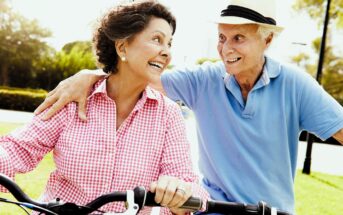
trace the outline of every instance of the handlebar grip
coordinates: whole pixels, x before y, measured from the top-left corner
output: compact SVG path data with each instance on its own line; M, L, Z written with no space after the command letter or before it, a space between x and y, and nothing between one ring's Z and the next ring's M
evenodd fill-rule
M197 211L201 209L202 205L202 201L200 198L196 197L190 197L180 208L189 210L193 211ZM145 206L160 206L160 204L156 203L154 199L155 197L155 193L147 192L145 204Z
M46 208L47 205L43 203L40 203L33 200L24 193L23 191L12 179L5 175L1 173L0 174L0 185L4 186L19 202L24 202L28 203L45 208Z
M234 202L214 201L208 201L207 204L207 208L206 212L209 213L213 213L232 214L249 214L249 213L253 214L258 211L258 206L254 205L249 205L241 203Z
M272 214L272 208L263 202L261 202L257 205L253 205L241 203L234 202L214 201L208 201L207 204L207 208L206 213L218 213L222 214L239 215L261 215L263 214L268 215ZM277 210L276 213L278 215L291 215L290 213L279 210Z

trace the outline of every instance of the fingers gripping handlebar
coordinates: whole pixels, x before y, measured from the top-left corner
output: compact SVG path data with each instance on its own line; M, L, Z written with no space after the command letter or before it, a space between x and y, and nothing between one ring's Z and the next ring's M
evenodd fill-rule
M156 194L146 191L144 187L136 187L133 191L131 190L124 192L114 192L102 195L84 206L77 205L73 203L65 203L56 198L56 201L48 203L43 203L35 201L28 197L17 184L8 177L0 173L0 185L4 186L17 200L17 203L30 209L50 215L57 215L61 214L66 215L84 215L89 214L97 210L107 203L114 202L126 202L127 210L122 213L106 213L107 215L114 214L131 215L137 213L146 206L161 206L154 201L155 195ZM269 206L265 203L261 202L257 205L253 205L231 202L212 201L207 201L206 210L203 214L211 213L215 213L235 215L292 215L289 213L281 211ZM202 208L203 203L200 198L190 197L181 208L196 212ZM11 202L4 199L0 197L0 201L7 202Z

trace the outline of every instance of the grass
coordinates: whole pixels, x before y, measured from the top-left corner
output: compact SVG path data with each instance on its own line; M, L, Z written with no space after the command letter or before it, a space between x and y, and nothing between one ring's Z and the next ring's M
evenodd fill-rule
M297 215L319 215L323 214L328 215L336 215L340 213L339 211L343 211L343 176L338 176L312 172L311 175L305 175L298 171L295 181L296 207ZM31 198L38 198L43 191L48 177L54 166L51 154L48 154L34 171L23 175L16 175L16 181ZM20 208L6 204L0 203L0 211L2 215L20 215L25 213ZM18 124L0 123L0 135L8 132L22 125ZM10 198L11 196L7 194L0 193L0 197Z
M35 170L26 174L20 174L16 175L16 181L19 186L33 199L37 199L44 190L48 177L50 173L53 169L54 165L51 154L48 154L38 166ZM18 215L25 214L22 209L16 206L10 204L0 203L0 215ZM3 135L16 128L22 126L21 124L4 123L0 123L0 135ZM0 197L1 197L13 200L15 199L8 193L0 193Z
M339 176L331 175L320 173L311 173L311 175L304 175L299 171L296 177L295 184L296 206L296 210L298 215L335 215L340 214L343 210L343 176Z

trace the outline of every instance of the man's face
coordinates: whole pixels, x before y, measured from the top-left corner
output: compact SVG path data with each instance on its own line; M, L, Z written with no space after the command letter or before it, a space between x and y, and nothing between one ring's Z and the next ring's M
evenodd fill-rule
M256 68L258 68L262 60L263 62L264 52L269 44L258 32L258 25L252 24L237 25L225 24L218 24L218 43L217 47L219 54L225 65L227 73L235 75L241 73L255 72Z

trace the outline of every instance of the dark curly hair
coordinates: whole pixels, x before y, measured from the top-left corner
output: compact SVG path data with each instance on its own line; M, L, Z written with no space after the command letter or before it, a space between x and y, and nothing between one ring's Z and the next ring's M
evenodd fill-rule
M145 1L147 2L134 3L132 4L119 6L109 11L100 21L99 26L96 30L93 36L93 43L97 60L105 73L113 73L117 72L117 65L119 56L117 54L115 46L115 41L121 39L129 39L144 30L149 23L152 17L162 18L168 22L172 28L172 34L174 34L176 27L176 22L175 18L167 8L161 4L154 1Z

